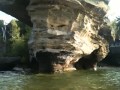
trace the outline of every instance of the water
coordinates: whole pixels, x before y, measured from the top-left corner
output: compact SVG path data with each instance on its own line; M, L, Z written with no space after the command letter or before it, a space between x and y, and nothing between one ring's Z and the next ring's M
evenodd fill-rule
M59 74L35 74L27 75L13 72L9 71L4 72L0 72L0 90L120 90L120 68L119 68L103 67L105 68L101 68L97 71L96 72L91 70L83 71L84 70L78 71L70 72Z

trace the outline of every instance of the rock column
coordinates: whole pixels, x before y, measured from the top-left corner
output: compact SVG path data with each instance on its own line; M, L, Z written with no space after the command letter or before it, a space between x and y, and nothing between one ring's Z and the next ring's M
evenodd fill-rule
M33 24L33 28L29 42L28 41L29 46L30 56L31 62L35 62L34 61L38 63L38 70L41 72L48 71L59 72L71 70L75 70L80 68L84 68L83 66L87 67L88 68L93 68L94 64L95 64L104 58L105 58L109 50L108 49L108 44L106 40L97 34L103 22L103 18L106 13L106 4L102 1L98 3L95 5L90 3L83 0L34 0L30 0L30 3L27 9L31 18L31 20ZM81 59L84 58L85 56L85 59ZM82 60L82 63L78 63L81 62Z

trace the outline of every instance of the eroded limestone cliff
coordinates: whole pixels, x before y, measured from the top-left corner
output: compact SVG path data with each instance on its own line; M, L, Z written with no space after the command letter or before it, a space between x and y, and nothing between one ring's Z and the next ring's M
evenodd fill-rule
M107 6L105 2L107 0L100 0L95 2L91 2L88 0L30 0L30 3L27 9L31 18L31 20L33 24L33 28L29 42L28 42L30 50L30 56L31 62L35 62L35 60L38 64L39 71L44 72L44 71L48 71L59 72L69 70L74 70L84 68L84 69L93 68L97 62L101 61L104 57L105 58L109 51L108 48L108 44L105 38L101 37L98 33L100 29L103 24L103 19L107 11Z

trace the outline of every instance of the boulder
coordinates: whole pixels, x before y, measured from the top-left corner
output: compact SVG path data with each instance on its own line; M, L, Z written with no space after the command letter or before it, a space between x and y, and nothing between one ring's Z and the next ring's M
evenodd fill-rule
M20 64L20 57L0 57L0 70L2 71L6 70L10 70L14 68L12 67L18 66L16 65Z
M31 26L33 26L33 30L32 30L30 39L28 43L29 45L31 67L41 72L47 71L60 72L72 70L81 69L82 69L84 65L86 69L93 68L94 68L95 64L102 60L102 59L106 57L109 51L108 46L108 41L110 41L111 37L107 37L106 39L106 35L103 35L104 33L104 18L106 14L108 7L107 5L109 0L0 0L0 10L1 10L17 18L27 24ZM110 34L109 32L106 33Z
M28 7L27 5L27 10L31 18L31 20L33 24L33 28L30 39L28 43L29 45L30 56L30 60L32 63L34 59L38 65L38 69L40 72L47 71L59 72L69 70L75 70L80 68L83 66L88 69L89 68L94 68L95 64L105 58L109 51L108 47L108 43L106 39L98 34L100 30L100 28L104 26L104 21L103 19L107 11L107 3L109 3L105 0L101 0L97 1L93 0L91 3L91 0L30 0L30 3Z

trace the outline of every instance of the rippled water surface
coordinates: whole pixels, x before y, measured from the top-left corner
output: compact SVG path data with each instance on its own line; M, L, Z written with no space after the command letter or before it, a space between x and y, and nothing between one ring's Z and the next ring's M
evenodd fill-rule
M91 70L85 71L78 71L70 72L59 74L37 74L27 75L16 73L9 71L4 72L0 72L0 90L120 90L120 68L113 68L103 67L105 68L100 68L99 70L95 72Z

